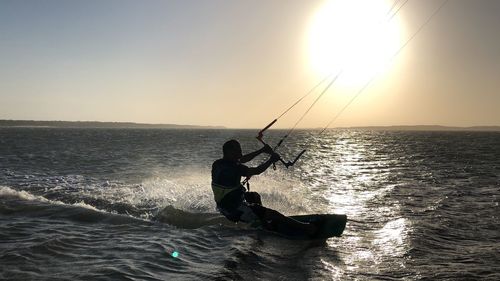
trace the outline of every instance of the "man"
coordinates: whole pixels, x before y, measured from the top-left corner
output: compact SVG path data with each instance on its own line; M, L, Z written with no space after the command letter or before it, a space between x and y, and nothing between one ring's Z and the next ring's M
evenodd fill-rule
M260 221L264 228L269 230L278 231L284 227L289 229L291 228L303 231L309 234L313 234L316 229L315 225L302 223L287 217L274 210L262 206L260 196L254 192L246 192L245 188L241 183L241 177L249 177L260 174L266 170L270 165L281 159L280 156L274 152L267 144L263 148L248 154L242 156L242 150L238 141L234 140L229 140L223 146L223 158L215 161L212 166L212 188L217 206L218 210L227 218L232 221L250 223ZM267 161L256 167L248 167L242 164L250 161L263 152L271 156Z

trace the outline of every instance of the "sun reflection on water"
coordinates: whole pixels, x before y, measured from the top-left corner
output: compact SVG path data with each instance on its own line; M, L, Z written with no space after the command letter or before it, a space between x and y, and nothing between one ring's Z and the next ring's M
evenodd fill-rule
M403 217L401 207L398 201L391 198L390 193L398 187L398 183L390 180L396 164L386 150L381 150L377 145L377 140L371 139L365 139L351 133L337 132L338 133L326 142L330 147L330 155L326 152L329 148L325 147L322 157L328 162L320 169L315 169L319 176L330 180L316 184L327 204L326 211L332 213L342 213L348 215L348 222L341 241L331 239L326 242L333 249L338 249L340 243L347 254L342 257L343 265L335 261L322 260L322 266L332 275L328 278L335 279L349 272L360 272L379 273L385 269L380 269L381 264L390 259L399 259L399 262L392 263L404 267L404 256L409 248L409 241L408 234L411 230L411 225L409 220Z
M373 242L374 246L378 247L385 255L394 256L401 256L406 252L405 245L405 241L407 238L408 228L409 228L407 219L403 218L399 218L388 222L380 229L376 231L376 238Z

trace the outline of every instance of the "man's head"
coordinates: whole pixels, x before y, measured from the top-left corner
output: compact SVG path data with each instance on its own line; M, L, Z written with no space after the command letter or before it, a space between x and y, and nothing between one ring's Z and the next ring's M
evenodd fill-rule
M242 152L240 144L237 140L232 139L223 144L223 158L225 159L232 160L236 161L242 157Z

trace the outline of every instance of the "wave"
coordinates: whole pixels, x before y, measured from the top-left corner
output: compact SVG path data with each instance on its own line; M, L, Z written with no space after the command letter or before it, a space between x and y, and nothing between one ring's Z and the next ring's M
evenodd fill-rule
M25 191L18 191L6 186L0 186L0 214L6 216L16 216L39 217L51 219L61 219L91 223L99 223L101 222L109 224L148 223L148 221L138 218L126 215L107 212L96 208L82 201L71 204L66 203L56 200L51 200L39 195L34 195Z
M15 212L31 216L49 216L53 218L60 218L66 215L55 214L54 209L73 207L65 211L69 219L95 221L106 220L105 215L110 214L153 222L159 222L183 229L194 229L207 226L220 225L229 226L234 224L216 212L215 204L206 173L191 169L180 171L156 171L154 176L137 183L128 183L117 180L105 180L79 175L53 176L27 176L32 183L12 187L0 186L0 197L26 201L15 208ZM285 214L290 213L294 214L309 213L308 209L312 206L305 198L306 189L298 181L290 183L264 175L263 177L254 179L252 183L252 190L260 193L266 206L279 211ZM28 205L28 201L39 202ZM302 196L295 196L298 192ZM87 210L94 210L93 214Z
M199 212L191 212L179 209L169 204L150 220L137 217L125 214L114 213L99 209L90 204L82 201L77 203L69 204L56 200L50 200L42 196L32 194L26 191L18 191L8 187L0 186L0 214L7 216L17 215L16 216L40 217L52 219L62 219L81 222L92 223L124 224L151 223L159 222L183 229L193 229L215 225L234 226L235 224L229 221L223 216L217 213Z
M181 228L186 229L193 229L200 228L206 226L215 225L234 226L235 224L223 216L219 214L213 213L200 213L190 212L178 209L173 206L166 206L154 219L154 220Z
M231 227L235 225L216 211L215 204L210 186L207 182L207 172L190 169L180 171L155 171L155 176L143 180L139 183L128 183L117 180L106 180L80 175L52 176L24 176L30 178L32 183L12 187L0 186L0 200L10 199L20 201L18 206L7 203L0 207L2 213L16 213L20 215L70 219L71 220L95 222L110 220L138 219L142 221L166 224L183 229L195 229L204 227L221 225ZM266 206L286 214L297 214L310 213L310 203L305 195L308 190L298 181L283 181L284 173L278 179L265 175L252 181L252 190L260 193Z

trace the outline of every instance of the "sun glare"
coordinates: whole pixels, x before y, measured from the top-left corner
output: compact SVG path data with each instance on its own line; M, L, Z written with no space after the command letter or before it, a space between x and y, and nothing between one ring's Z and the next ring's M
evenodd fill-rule
M309 28L308 41L309 62L316 75L324 77L330 74L335 74L342 70L342 74L338 83L345 87L358 87L364 84L375 74L386 70L390 59L401 45L400 30L397 15L390 20L391 15L396 11L398 7L391 8L393 4L382 0L336 0L326 2L315 15Z

